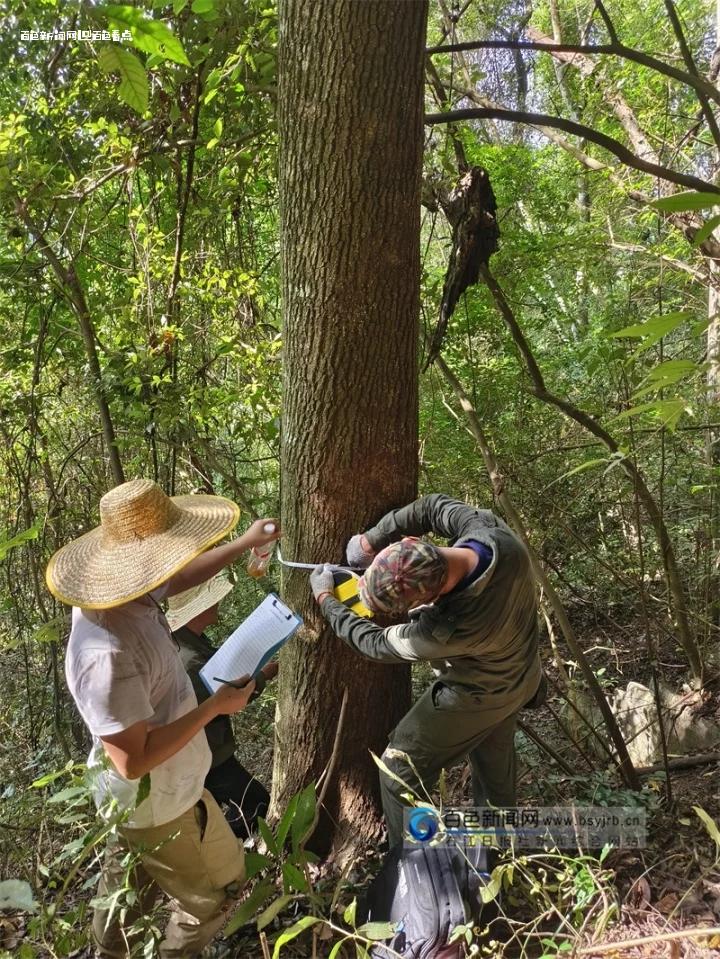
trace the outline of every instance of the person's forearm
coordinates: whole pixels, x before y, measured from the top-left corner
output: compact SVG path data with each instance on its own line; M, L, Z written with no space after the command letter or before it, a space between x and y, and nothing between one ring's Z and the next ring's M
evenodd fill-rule
M467 524L477 523L478 511L443 494L427 494L404 507L387 513L376 525L365 532L365 537L375 552L406 535L421 536L430 532L451 539L461 536Z
M234 562L247 550L253 545L252 538L247 532L232 541L208 550L197 557L189 563L170 580L167 595L173 595L198 585L210 579L226 567Z
M138 779L177 753L218 714L212 699L208 699L200 705L173 722L163 726L149 729L142 754L127 763L126 771L119 770L129 779Z
M411 535L420 536L430 531L431 525L424 508L427 497L422 497L405 506L387 513L372 527L364 532L365 537L372 549L376 552L405 535Z
M386 630L353 613L333 596L327 594L320 602L321 612L337 636L357 652L366 658L381 662L390 663L407 662L407 658L392 647L387 640Z

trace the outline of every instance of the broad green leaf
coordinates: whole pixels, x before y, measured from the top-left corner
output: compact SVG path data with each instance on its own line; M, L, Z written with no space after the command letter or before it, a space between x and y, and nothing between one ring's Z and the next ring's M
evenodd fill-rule
M63 630L67 626L67 621L64 614L60 614L44 624L35 631L33 635L33 641L40 643L59 643Z
M258 817L257 822L258 830L270 853L276 857L279 853L278 846L270 828L266 821L263 817Z
M263 930L295 897L290 894L280 896L269 905L260 915L257 920L257 927L258 931Z
M323 920L318 917L312 916L304 916L281 934L275 942L272 959L278 959L282 946L296 937L306 929Z
M339 940L333 947L331 951L328 956L328 959L336 959L343 945L347 942L350 937L346 937ZM272 958L275 959L275 957Z
M486 904L494 900L500 892L502 884L502 867L498 867L492 871L490 882L480 888L481 901Z
M692 247L697 247L705 241L720 224L720 214L714 216L707 220L697 232L693 238L692 243Z
M396 930L398 924L387 922L368 922L357 928L356 933L360 936L372 941L381 941L392 937Z
M356 920L357 898L353 898L352 902L348 905L344 911L343 916L344 921L349 925L354 927Z
M88 10L98 20L106 18L123 29L129 29L132 34L134 45L140 50L149 54L155 54L182 65L191 66L181 43L164 22L148 18L143 11L127 5L105 4Z
M650 371L633 395L634 401L650 393L655 392L675 384L699 371L700 366L690 360L672 360L659 364Z
M283 877L288 886L293 889L300 892L309 892L309 887L307 879L303 872L291 862L284 862L282 869Z
M704 809L698 806L693 806L693 810L700 819L708 833L714 841L720 848L720 830L716 823Z
M103 73L107 75L118 74L121 81L118 88L118 94L125 103L142 116L148 108L148 79L144 68L135 55L117 45L103 47L98 53L98 62Z
M720 193L708 192L689 191L678 193L654 201L649 205L663 212L679 212L701 210L720 204Z
M316 803L315 784L311 782L298 796L298 801L291 829L293 849L297 848L307 837L308 830L312 827L316 810Z
M73 769L74 763L70 760L63 769L53 771L35 780L30 784L31 788L43 788L69 772Z
M675 427L684 413L690 412L687 402L682 398L666 400L657 400L632 407L613 418L612 422L619 421L645 413L652 414L661 424L671 429Z
M88 791L86 786L70 786L55 793L48 798L48 802L54 804L63 803L83 795L87 797Z
M215 7L214 0L193 0L191 8L193 13L200 14L206 13L214 10Z
M265 869L272 865L272 861L269 857L253 851L246 851L244 855L246 877L248 880L253 878Z
M642 339L651 338L655 342L693 316L689 311L677 311L658 316L641 324L631 325L609 335L614 338L638 338Z
M282 849L284 845L297 809L298 797L296 793L291 799L276 829L276 840L278 848Z
M173 0L173 11L176 16L184 9L188 2L188 0Z
M645 379L655 381L669 381L676 382L678 378L697 371L699 368L698 364L691 360L683 359L674 359L665 361L652 368L647 375Z
M269 896L275 893L275 882L269 878L265 878L256 885L246 900L242 902L225 927L223 933L226 937L232 934L252 919L255 914Z
M0 543L0 561L2 561L10 550L27 542L35 539L39 536L40 525L35 525L30 528L5 541Z

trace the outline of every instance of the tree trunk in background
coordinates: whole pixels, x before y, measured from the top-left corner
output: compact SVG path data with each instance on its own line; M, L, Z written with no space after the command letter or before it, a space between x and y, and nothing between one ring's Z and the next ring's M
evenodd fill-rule
M279 96L282 284L284 304L284 380L282 445L283 558L298 561L341 561L348 537L416 496L418 411L419 228L422 144L423 70L427 3L423 0L326 0L321 4L287 0L280 3ZM411 702L409 667L372 664L349 649L328 630L310 593L307 571L284 571L283 596L306 622L281 657L274 778L274 809L281 810L292 794L321 776L330 759L344 686L350 693L337 763L313 846L320 852L377 836L381 822L377 769L368 751L382 752L389 732Z

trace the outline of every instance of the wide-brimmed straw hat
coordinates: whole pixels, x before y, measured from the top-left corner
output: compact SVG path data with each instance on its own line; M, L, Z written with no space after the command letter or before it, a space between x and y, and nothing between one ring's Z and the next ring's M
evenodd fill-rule
M233 589L233 585L225 575L221 574L199 585L169 597L166 616L172 632L177 630L211 607L217 604Z
M100 500L100 525L56 552L47 566L46 579L49 590L64 603L90 609L110 608L140 597L162 584L194 558L222 538L235 527L239 518L239 507L231 501L222 497L198 494L168 497L156 483L145 479L136 479L111 489Z

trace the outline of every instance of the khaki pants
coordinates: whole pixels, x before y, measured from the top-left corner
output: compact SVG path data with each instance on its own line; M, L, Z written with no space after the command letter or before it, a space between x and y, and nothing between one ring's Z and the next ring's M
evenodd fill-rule
M454 766L469 756L472 773L473 797L475 805L513 806L515 802L515 782L516 774L514 738L518 709L512 702L503 704L474 693L468 688L437 681L423 694L390 735L390 741L382 757L383 763L407 785L402 785L381 771L380 778L383 809L388 830L390 848L403 840L403 793L412 792L423 802L435 786L442 768ZM408 754L411 764L400 753Z
M138 829L121 828L120 848L108 847L97 896L108 897L122 889L126 874L119 861L123 852L131 851L140 855L140 860L129 880L137 898L127 910L121 925L117 908L112 916L107 908L96 908L93 921L93 931L98 955L112 959L125 959L139 943L126 933L135 921L151 912L161 889L173 900L171 915L160 948L160 955L166 959L187 959L197 956L226 922L245 877L243 850L211 794L205 789L201 800L183 815L161 826Z

